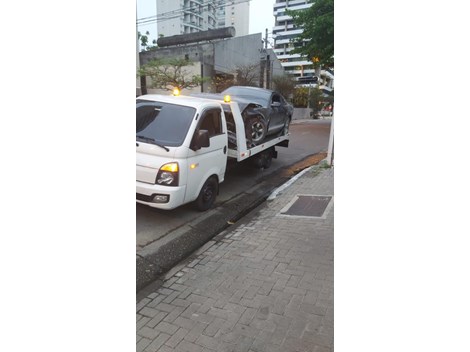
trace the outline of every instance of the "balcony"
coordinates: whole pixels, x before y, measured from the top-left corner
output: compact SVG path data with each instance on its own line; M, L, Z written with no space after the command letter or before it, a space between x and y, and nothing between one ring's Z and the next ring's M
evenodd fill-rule
M202 23L201 25L195 22L185 21L183 21L183 25L199 30L202 30Z
M275 32L276 36L288 36L297 35L303 33L303 28L299 28L301 29L294 29L281 32Z

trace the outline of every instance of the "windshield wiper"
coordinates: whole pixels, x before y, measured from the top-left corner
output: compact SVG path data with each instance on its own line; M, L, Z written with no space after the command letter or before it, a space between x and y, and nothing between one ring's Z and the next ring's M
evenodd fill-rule
M171 150L167 147L156 142L155 139L148 137L140 135L137 135L136 137L146 142L150 142L150 143L158 146L164 149L168 152Z

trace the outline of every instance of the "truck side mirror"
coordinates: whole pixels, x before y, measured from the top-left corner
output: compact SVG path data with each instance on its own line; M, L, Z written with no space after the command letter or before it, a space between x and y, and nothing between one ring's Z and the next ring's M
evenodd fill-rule
M281 105L281 103L279 102L272 102L271 107L280 107Z
M209 147L210 145L209 134L208 130L200 130L198 131L197 131L193 138L190 148L194 151L196 151L204 147Z

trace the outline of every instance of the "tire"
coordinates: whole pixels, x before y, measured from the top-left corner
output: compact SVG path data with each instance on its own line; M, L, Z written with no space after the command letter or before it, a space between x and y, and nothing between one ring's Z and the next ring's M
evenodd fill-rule
M258 115L258 116L251 118L249 124L251 132L252 142L256 145L260 144L265 138L267 133L267 126L265 121L262 117Z
M215 177L210 177L203 185L196 201L196 208L200 211L205 211L209 209L213 204L215 200L218 190L218 185L217 181Z
M251 161L251 165L255 168L260 169L267 169L271 166L272 162L273 154L273 150L270 148L252 157Z

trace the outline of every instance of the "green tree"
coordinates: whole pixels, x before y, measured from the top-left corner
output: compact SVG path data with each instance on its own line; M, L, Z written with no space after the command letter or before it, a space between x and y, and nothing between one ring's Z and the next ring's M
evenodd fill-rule
M260 67L259 64L247 64L245 65L236 65L231 69L230 73L224 74L215 75L212 81L212 86L216 92L220 92L226 89L231 86L235 85L246 86L252 86L256 87L259 86Z
M235 83L236 85L247 86L252 86L257 87L259 84L260 67L258 63L254 63L256 64L238 65L234 68Z
M138 71L138 76L150 77L151 82L148 86L151 88L160 89L171 91L175 88L179 88L181 90L186 88L190 89L200 85L207 80L198 75L190 74L188 67L193 65L192 61L185 59L170 58L172 59L155 59L142 66Z
M303 87L299 87L295 88L293 100L294 107L304 108L308 107L312 109L312 115L315 117L320 112L327 101L327 99L322 90L318 86L313 88Z
M321 65L326 66L334 66L334 0L308 0L313 5L309 8L304 10L287 11L287 14L293 17L293 20L296 27L303 28L303 32L298 37L296 41L302 45L294 49L293 53L297 53L307 57L317 66Z
M150 34L148 30L145 34L146 35L142 35L139 31L138 34L138 39L140 40L140 44L142 48L142 51L148 51L157 47L157 41L154 39L151 43L155 45L149 46L148 40L149 40L148 36Z
M325 97L322 90L321 90L318 86L310 90L310 94L309 99L310 103L310 107L312 110L313 116L317 116L320 111L321 111L325 101Z
M308 107L308 88L304 87L299 87L294 89L293 102L294 107L300 108L304 108Z

